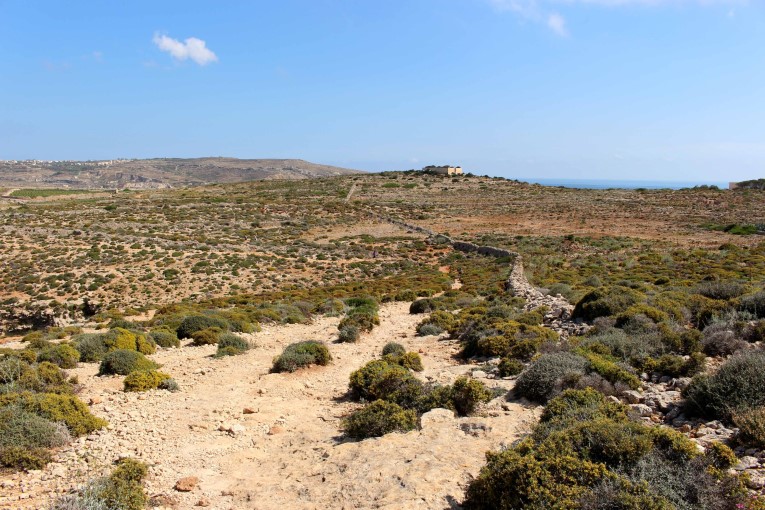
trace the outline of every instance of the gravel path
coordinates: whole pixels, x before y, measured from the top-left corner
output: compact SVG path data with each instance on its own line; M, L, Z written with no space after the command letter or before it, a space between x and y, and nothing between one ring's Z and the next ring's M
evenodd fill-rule
M458 345L435 337L415 337L415 326L423 316L409 315L407 302L382 305L380 313L381 325L356 344L333 344L338 318L318 318L310 325L268 326L252 337L260 346L244 355L213 360L214 346L162 350L151 357L180 383L181 392L153 391L138 395L121 392L122 377L96 377L97 365L85 364L74 370L84 387L81 399L91 402L92 411L110 422L109 428L82 439L58 453L56 461L37 473L0 475L0 508L43 508L55 494L69 491L87 479L109 471L112 462L122 456L136 457L151 465L147 488L150 496L162 496L178 508L192 508L199 504L215 509L452 508L462 499L464 488L485 462L484 453L513 441L537 419L538 411L498 398L488 404L477 417L457 418L445 410L434 410L423 417L421 430L357 442L346 441L341 434L341 418L359 405L345 399L349 373L380 354L383 344L393 340L421 353L426 370L420 375L426 380L446 383L479 367L459 364L454 357ZM326 367L315 367L292 374L268 374L272 359L288 343L308 339L329 341L334 363ZM174 491L175 481L188 476L198 477L199 482L191 492ZM513 381L487 380L488 385L510 389Z

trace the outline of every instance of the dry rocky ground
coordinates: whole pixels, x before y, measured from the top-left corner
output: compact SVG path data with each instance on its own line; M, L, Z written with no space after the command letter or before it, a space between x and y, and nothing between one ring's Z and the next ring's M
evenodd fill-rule
M113 461L123 456L136 457L151 465L147 491L157 505L179 508L202 506L219 509L240 508L452 508L462 499L465 486L484 463L484 452L512 442L536 420L539 410L496 398L475 417L455 418L450 411L436 409L423 416L421 430L355 442L342 438L341 419L358 405L345 398L349 374L378 355L386 342L397 341L421 353L425 367L421 377L446 384L467 371L486 378L476 365L461 365L454 358L458 346L438 337L415 337L415 326L422 317L408 314L408 303L385 304L380 311L381 325L356 344L330 343L334 363L290 374L269 374L272 358L291 342L306 339L334 342L338 318L319 318L309 325L267 326L252 336L258 347L241 356L213 359L214 346L162 350L151 357L180 383L181 392L153 391L141 394L122 392L122 377L97 377L95 364L83 364L73 371L83 385L82 399L90 402L93 413L110 421L110 426L59 451L56 460L40 472L2 475L0 508L42 508L56 494L73 490L84 481L107 471ZM189 491L175 490L176 482L188 476L198 480L187 480ZM513 381L491 380L488 385L509 389Z

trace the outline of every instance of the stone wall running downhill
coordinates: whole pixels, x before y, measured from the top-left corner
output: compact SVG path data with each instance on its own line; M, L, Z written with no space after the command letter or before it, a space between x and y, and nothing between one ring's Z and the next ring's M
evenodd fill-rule
M571 317L574 307L561 295L552 296L544 294L531 284L527 279L524 272L522 257L519 253L504 249L488 246L482 246L468 242L455 240L443 234L439 234L420 226L409 224L403 221L375 213L370 213L375 217L411 231L422 233L431 237L440 244L449 244L455 250L467 253L472 253L504 259L509 259L513 267L509 278L506 283L506 289L515 295L527 300L523 310L530 310L543 306L548 307L549 311L544 318L544 325L557 332L562 340L566 340L569 336L582 335L592 327L580 321L574 321Z

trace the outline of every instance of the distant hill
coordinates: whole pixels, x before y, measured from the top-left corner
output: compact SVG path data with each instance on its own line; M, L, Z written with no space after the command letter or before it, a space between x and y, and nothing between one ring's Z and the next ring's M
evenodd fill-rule
M317 164L297 159L242 159L218 157L185 159L171 158L102 161L0 161L0 187L63 187L89 189L135 188L139 189L177 187L214 183L226 183L274 179L299 179L360 173L356 170Z

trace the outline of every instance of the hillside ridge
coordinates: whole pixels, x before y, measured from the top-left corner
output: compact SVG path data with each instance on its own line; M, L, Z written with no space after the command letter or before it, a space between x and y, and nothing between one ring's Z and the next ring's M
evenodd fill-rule
M66 161L16 160L0 161L0 186L13 187L61 187L81 189L111 189L120 188L149 189L179 187L216 183L228 183L278 179L301 179L362 173L358 170L314 163L299 159L240 159L228 157L204 157L200 158L163 158L86 161Z

